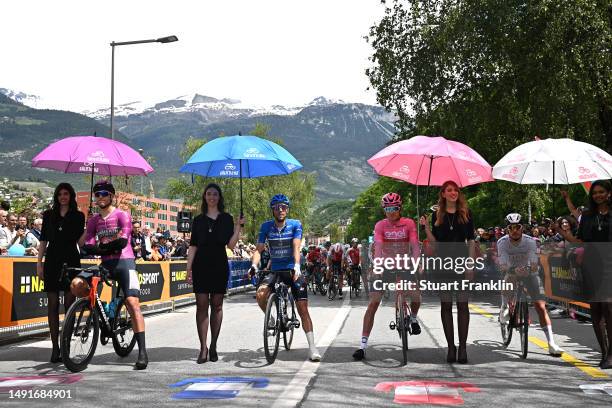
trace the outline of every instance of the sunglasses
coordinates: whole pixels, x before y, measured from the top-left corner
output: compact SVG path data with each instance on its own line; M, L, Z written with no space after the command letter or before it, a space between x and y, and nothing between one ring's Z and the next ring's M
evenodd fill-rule
M110 195L110 192L105 190L101 190L96 192L94 194L95 198L106 197Z
M271 207L276 211L288 211L289 207L288 205L284 204L278 204Z
M515 225L511 225L507 228L512 231L523 229L521 225L513 224Z
M385 213L388 213L400 211L400 207L398 206L393 206L389 207L384 207L383 209Z

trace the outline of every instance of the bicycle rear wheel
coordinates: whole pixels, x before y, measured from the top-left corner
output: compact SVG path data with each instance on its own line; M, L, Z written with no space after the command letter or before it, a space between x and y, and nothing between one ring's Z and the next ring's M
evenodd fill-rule
M289 305L286 305L287 309L287 315L289 319L287 323L288 325L287 329L283 333L283 338L284 346L286 350L290 350L294 334L295 327L293 323L296 319L295 302L292 296L289 296Z
M115 311L115 316L111 325L113 333L112 338L113 344L116 354L122 357L128 356L134 348L136 342L136 338L133 329L131 316L130 316L124 299L120 298Z
M519 316L519 327L521 346L521 358L526 359L528 352L528 339L529 317L528 304L524 299L517 305Z
M91 360L95 352L99 336L99 319L97 309L92 309L89 298L82 298L75 301L68 310L65 316L62 328L60 343L62 359L65 366L72 372L79 372L85 369Z
M264 341L264 348L266 359L270 365L275 361L278 352L280 337L280 330L281 316L278 309L277 295L274 292L268 299L265 316L263 333Z
M398 319L397 325L400 337L402 342L403 365L407 365L408 337L408 319L407 306L403 295L398 293L396 307L396 319Z

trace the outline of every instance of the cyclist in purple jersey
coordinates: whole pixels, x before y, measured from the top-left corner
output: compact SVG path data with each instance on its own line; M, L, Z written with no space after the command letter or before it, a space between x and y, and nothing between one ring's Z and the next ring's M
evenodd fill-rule
M124 293L125 301L133 323L133 328L139 349L139 353L135 368L140 370L146 368L148 364L148 358L145 343L145 325L139 302L140 288L133 252L130 244L132 223L130 215L114 206L113 201L115 190L113 185L107 181L99 181L93 188L96 203L99 208L99 214L95 214L88 220L85 237L85 249L87 253L101 255L102 259L102 265L111 272L111 277L119 283L119 287Z

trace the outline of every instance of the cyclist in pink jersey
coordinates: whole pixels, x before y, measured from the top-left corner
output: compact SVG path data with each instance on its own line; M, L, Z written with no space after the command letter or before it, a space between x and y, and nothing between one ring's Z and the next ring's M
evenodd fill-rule
M401 217L402 202L399 193L388 193L383 196L381 202L386 218L376 223L374 231L374 252L373 261L382 258L394 258L398 255L402 256L408 254L416 261L420 256L420 249L417 234L416 224L412 219ZM369 304L364 316L360 348L353 353L353 359L362 360L365 356L369 336L373 326L375 315L380 304L383 292L380 283L394 283L398 280L402 280L416 282L417 271L398 269L385 269L382 274L371 274L369 294L370 298ZM421 333L421 329L416 317L420 306L421 295L417 285L414 290L406 291L411 300L411 327L413 336Z
M102 256L102 264L111 274L112 279L116 280L125 297L125 301L133 323L133 329L139 348L139 353L135 368L140 370L146 368L148 364L148 359L145 342L145 325L139 302L140 288L138 275L136 271L135 259L130 242L131 238L131 218L129 214L115 207L113 203L115 192L114 186L109 181L100 181L94 185L93 191L96 203L99 208L99 213L92 216L87 223L84 248L88 254L96 254Z

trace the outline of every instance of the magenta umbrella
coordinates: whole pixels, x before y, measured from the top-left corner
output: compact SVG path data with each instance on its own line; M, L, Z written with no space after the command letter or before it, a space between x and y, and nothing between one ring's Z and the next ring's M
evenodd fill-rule
M102 137L90 136L71 136L52 143L32 159L32 167L43 168L60 171L67 173L91 173L91 181L90 194L92 190L94 174L110 176L146 175L154 171L145 159L136 151L124 143Z
M418 215L418 186L441 186L447 181L451 180L461 187L492 181L492 168L484 158L471 148L459 142L448 140L443 137L416 136L409 139L397 142L379 151L367 161L378 174L404 181L417 186L417 217Z

